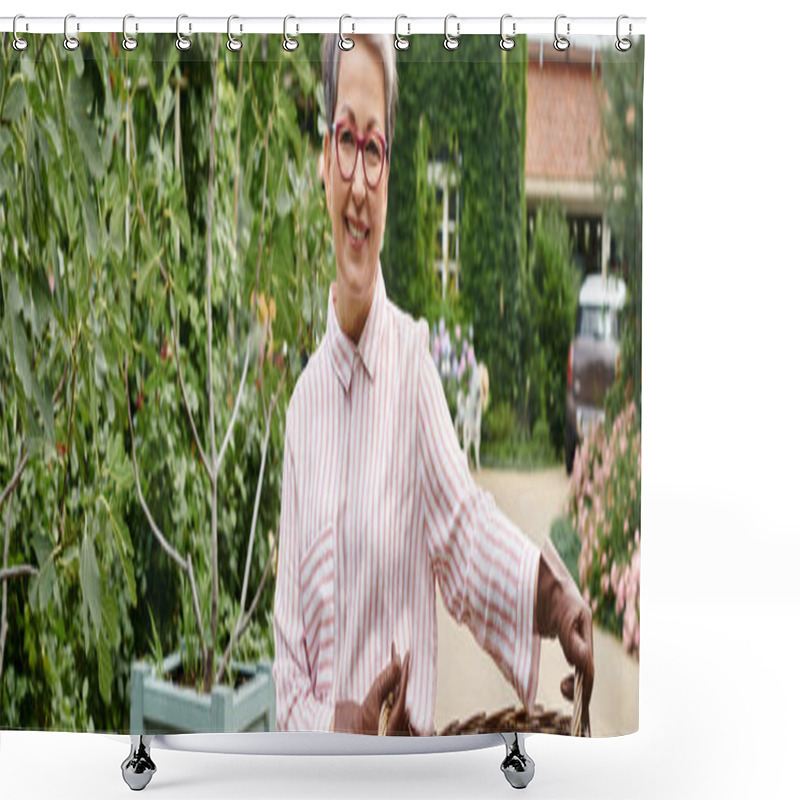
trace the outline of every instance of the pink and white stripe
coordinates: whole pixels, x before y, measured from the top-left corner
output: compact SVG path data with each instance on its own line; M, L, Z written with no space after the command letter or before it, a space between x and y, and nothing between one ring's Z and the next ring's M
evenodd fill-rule
M411 667L407 700L412 726L421 733L432 733L437 675L436 585L450 614L469 627L478 642L494 659L528 708L533 709L539 665L539 639L534 630L534 601L539 552L497 509L491 496L474 485L464 454L457 443L440 381L428 349L428 329L388 301L380 270L373 303L358 347L338 327L331 288L326 336L297 383L287 414L275 617L277 724L283 730L330 730L335 701L362 701L379 672L389 663L393 643L401 657L410 651Z

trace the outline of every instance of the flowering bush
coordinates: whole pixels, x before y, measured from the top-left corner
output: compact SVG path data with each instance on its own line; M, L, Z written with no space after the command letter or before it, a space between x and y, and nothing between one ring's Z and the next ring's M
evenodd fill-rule
M636 404L631 401L614 420L609 430L605 425L597 425L579 446L570 483L568 514L581 543L578 565L580 585L598 623L621 635L624 648L638 658L639 635L640 562L641 432L637 418Z
M451 414L455 413L457 394L460 389L465 396L469 389L472 371L476 366L476 361L473 342L473 326L470 324L465 331L460 324L455 324L453 337L445 324L444 317L440 317L438 325L431 325L431 353L444 387Z

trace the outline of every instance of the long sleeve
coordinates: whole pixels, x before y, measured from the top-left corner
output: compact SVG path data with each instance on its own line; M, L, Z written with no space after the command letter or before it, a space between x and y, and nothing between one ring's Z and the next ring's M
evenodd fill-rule
M479 645L490 654L529 711L533 711L539 668L540 638L534 631L534 609L539 551L497 508L491 495L476 486L470 474L466 458L459 447L436 368L423 341L419 388L419 447L424 520L429 551L444 604L456 621L467 625Z
M277 729L282 730L329 730L333 719L334 706L332 698L323 702L314 695L315 682L310 671L300 591L300 532L297 528L298 510L297 486L290 434L291 419L287 418L287 426L283 470L278 569L274 617L275 661L273 673L276 686L277 714Z

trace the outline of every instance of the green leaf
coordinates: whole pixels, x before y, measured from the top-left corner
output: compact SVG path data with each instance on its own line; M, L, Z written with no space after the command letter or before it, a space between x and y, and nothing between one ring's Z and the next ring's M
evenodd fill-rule
M92 122L81 108L76 105L71 104L69 108L69 116L70 126L75 134L92 178L98 181L105 172L102 160L97 132Z
M45 612L52 596L55 575L53 557L52 551L45 561L40 570L37 583L38 595L38 607L40 611Z
M33 389L33 383L30 368L30 361L28 341L26 333L20 317L15 315L11 320L11 325L14 355L15 368L18 376L22 384L26 399L30 400Z
M84 609L88 608L96 635L101 631L102 627L101 592L100 575L92 536L87 530L84 534L80 557L80 581L82 589Z
M106 704L110 703L111 697L111 687L113 676L113 668L110 647L104 636L98 636L97 641L98 680L101 697Z
M101 497L101 501L104 505L107 512L121 566L125 576L129 595L134 608L137 602L136 584L132 558L133 548L128 528L124 520L116 515L105 497ZM132 467L131 468L131 483L133 482ZM112 479L114 474L112 470Z
M18 120L27 104L27 96L23 85L21 79L12 78L10 87L6 96L6 100L3 112L3 119L12 124Z
M0 127L0 160L7 149L12 143L13 139L11 132L5 127Z

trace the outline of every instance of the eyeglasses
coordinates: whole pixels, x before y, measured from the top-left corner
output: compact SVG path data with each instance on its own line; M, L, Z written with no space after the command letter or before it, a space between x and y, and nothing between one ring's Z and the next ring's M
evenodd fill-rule
M359 151L361 152L366 182L371 189L377 188L382 176L387 151L386 142L381 133L377 131L371 131L362 136L358 134L354 126L346 121L340 121L331 125L335 143L337 159L342 180L349 182L354 176Z

